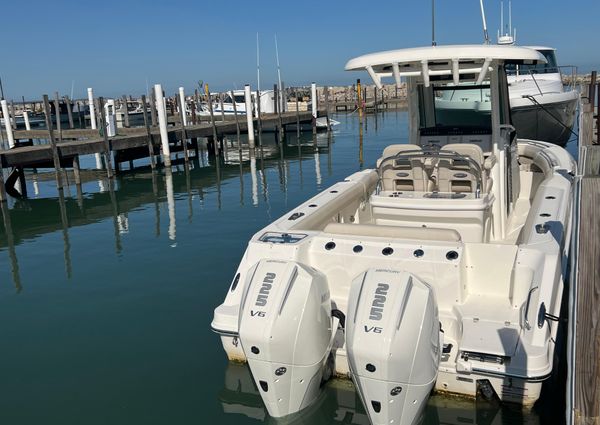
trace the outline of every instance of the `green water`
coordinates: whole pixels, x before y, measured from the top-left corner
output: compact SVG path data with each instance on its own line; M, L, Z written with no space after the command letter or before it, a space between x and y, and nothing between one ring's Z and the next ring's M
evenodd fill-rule
M256 423L369 424L350 382L336 380L328 383L318 404L288 421L277 421L267 416L245 366L228 365L218 337L209 330L213 310L222 300L250 235L319 191L363 167L371 167L386 145L406 141L406 112L390 112L367 120L361 149L356 115L343 115L331 141L319 136L317 152L310 144L310 135L303 136L301 148L293 136L283 151L267 148L264 160L256 160L255 169L246 158L240 163L235 149L218 165L204 153L187 174L182 166L174 167L172 178L160 172L153 176L148 168L119 175L114 192L99 190L109 184L87 175L80 200L73 185L66 191L64 200L57 197L52 175L38 174L35 189L30 175L27 188L32 199L11 202L3 207L4 225L0 229L0 424L252 424ZM439 396L430 398L424 423L455 424L563 423L564 406L549 395L562 391L551 387L545 389L545 400L531 412ZM168 208L172 188L172 209Z

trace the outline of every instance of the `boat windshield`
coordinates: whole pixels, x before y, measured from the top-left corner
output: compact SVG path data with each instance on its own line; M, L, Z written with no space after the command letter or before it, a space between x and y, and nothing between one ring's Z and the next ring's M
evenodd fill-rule
M556 57L554 50L547 49L545 50L538 50L546 59L547 63L543 64L541 63L533 65L525 65L507 64L506 67L507 75L516 75L539 74L555 73L559 72Z
M424 90L421 99L421 128L429 128L434 127L438 129L449 128L460 133L462 128L466 134L471 130L480 130L486 133L491 132L491 97L489 85L467 85L463 86L443 86L435 87L431 90ZM433 95L433 108L428 108L424 94L429 91Z

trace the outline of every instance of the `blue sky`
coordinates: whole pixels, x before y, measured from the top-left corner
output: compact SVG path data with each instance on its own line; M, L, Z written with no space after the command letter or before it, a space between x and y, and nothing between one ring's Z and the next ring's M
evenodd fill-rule
M0 53L0 71L6 98L39 98L45 93L69 94L74 80L74 97L84 97L86 87L94 87L96 95L143 94L146 90L146 80L150 85L160 82L168 93L174 93L181 84L190 93L200 80L208 82L215 91L241 87L246 83L256 86L256 32L259 31L261 54L261 84L266 88L276 82L274 35L278 37L282 77L287 86L302 85L315 81L319 84L345 84L368 76L342 71L347 59L369 52L431 44L431 4L430 0L363 1L305 0L292 2L283 0L169 1L112 0L94 1L33 0L25 1L7 0L2 13ZM524 45L540 44L557 47L560 64L577 64L583 72L600 68L600 38L596 23L600 13L600 0L513 0L513 23L517 30L517 42ZM483 39L478 0L436 0L436 37L439 44L478 43ZM485 0L490 35L495 40L500 18L500 0Z

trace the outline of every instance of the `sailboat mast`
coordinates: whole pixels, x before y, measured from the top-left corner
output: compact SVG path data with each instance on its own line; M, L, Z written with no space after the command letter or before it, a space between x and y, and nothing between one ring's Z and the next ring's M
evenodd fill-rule
M260 94L260 64L259 45L259 34L257 31L256 36L256 40L257 68L257 89Z
M278 81L278 86L279 88L278 93L279 93L278 97L279 107L278 105L278 110L282 110L279 108L282 108L283 104L283 94L281 90L282 86L281 76L280 69L280 65L278 51L277 35L275 33L275 38L276 60L277 67Z

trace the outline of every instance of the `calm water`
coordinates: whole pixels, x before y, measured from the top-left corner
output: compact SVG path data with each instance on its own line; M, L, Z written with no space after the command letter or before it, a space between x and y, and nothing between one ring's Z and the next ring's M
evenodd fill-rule
M318 403L291 421L278 421L268 417L246 367L228 364L218 337L209 330L213 310L222 300L250 236L265 225L324 188L363 167L371 167L386 145L406 140L406 112L391 112L367 119L361 146L356 115L343 115L331 141L319 136L317 153L306 134L299 148L294 136L283 150L265 149L265 160L239 162L237 151L231 150L228 160L217 165L204 154L187 175L181 166L169 177L162 172L153 176L148 168L124 173L117 179L115 192L92 174L87 175L80 200L72 186L61 201L57 196L52 175L38 174L35 189L29 177L30 201L11 201L4 209L4 225L0 228L0 424L221 424L292 423L315 424L368 424L368 420L349 381L331 380ZM439 396L431 397L424 422L428 424L463 424L562 423L564 407L551 396L562 391L549 385L543 402L531 412Z

